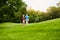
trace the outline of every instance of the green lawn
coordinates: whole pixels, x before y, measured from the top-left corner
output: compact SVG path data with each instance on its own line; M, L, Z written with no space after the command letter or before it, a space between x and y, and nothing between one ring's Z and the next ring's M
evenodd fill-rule
M1 23L0 26L0 40L60 40L60 18L56 19L51 20L38 23L24 24L26 25L15 23L8 23L10 22L5 23Z

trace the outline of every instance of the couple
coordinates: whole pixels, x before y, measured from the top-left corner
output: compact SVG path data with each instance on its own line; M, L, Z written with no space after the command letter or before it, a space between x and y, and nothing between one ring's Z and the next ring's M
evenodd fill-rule
M27 25L29 21L29 17L27 13L25 17L25 15L22 16L22 21L24 25L25 23L25 21Z

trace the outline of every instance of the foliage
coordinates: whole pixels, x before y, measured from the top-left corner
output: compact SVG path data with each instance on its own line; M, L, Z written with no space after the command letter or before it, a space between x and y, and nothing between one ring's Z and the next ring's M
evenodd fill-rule
M30 22L39 22L52 19L59 18L60 18L60 8L58 7L51 6L53 7L49 7L47 10L47 12L43 12L34 10L32 9L28 9L27 13L29 14L30 18Z
M57 3L57 7L53 6L48 8L47 11L48 12L42 12L38 10L36 10L29 8L30 9L26 10L27 5L25 4L26 3L21 0L3 0L5 1L1 0L0 3L0 22L8 22L21 23L22 21L22 17L23 13L24 15L28 14L29 16L29 22L32 23L39 22L52 19L59 18L60 18L60 2Z
M19 18L16 18L17 15L15 16L15 14L17 12L17 14L25 14L26 13L26 7L27 5L22 0L0 0L0 20L1 22L15 22L16 21L16 22L20 22L21 20L18 21L14 19L19 19ZM20 13L18 13L19 11ZM24 9L24 10L23 9ZM22 10L23 10L23 11ZM20 15L19 16L20 16ZM2 21L1 20L2 20ZM14 21L15 20L15 21Z

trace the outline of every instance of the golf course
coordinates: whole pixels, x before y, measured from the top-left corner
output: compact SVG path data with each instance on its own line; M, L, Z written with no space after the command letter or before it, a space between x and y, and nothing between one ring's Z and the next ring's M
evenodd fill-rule
M58 18L56 19L50 20L37 23L33 23L25 24L20 23L22 24L18 23L14 23L8 22L4 23L0 23L0 40L60 40L60 18Z

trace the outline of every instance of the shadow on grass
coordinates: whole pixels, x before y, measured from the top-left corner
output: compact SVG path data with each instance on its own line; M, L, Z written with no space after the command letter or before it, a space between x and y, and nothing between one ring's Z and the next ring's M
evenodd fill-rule
M9 28L11 27L0 27L0 30L4 30Z

